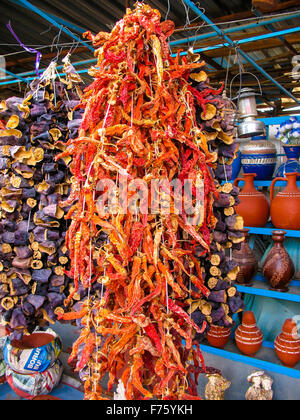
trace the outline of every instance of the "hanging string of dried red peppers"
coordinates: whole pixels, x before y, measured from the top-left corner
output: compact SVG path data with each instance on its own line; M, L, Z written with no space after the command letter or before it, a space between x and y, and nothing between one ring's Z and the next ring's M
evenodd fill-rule
M201 334L206 328L206 322L199 326L187 314L191 300L210 293L203 283L201 269L193 255L196 247L204 255L209 252L213 201L218 195L209 167L216 157L209 152L206 139L197 125L193 90L188 82L190 72L203 67L204 63L189 62L187 58L171 58L167 40L175 28L172 22L161 22L160 12L138 2L135 11L128 10L125 16L110 33L86 34L95 46L99 64L89 72L96 79L86 91L80 105L85 111L78 139L69 141L67 150L57 157L71 156L73 180L71 194L64 206L72 205L67 217L72 221L65 240L70 253L72 269L69 274L74 280L74 289L67 301L71 309L73 296L81 285L90 290L92 284L99 283L98 293L89 293L78 312L66 312L60 319L79 321L82 328L80 337L74 345L70 360L78 359L77 368L85 382L85 399L104 399L106 394L101 385L104 374L109 373L108 392L121 380L125 386L127 399L197 399L197 379L199 374L207 371L198 345L192 347L194 332ZM137 193L129 188L126 193L130 208L125 212L121 204L125 192L120 187L123 178L130 182L139 182L149 190L152 181L164 182L179 181L172 190L155 188L144 204L145 212L129 211ZM181 187L187 180L191 180L188 198L182 212L175 211ZM114 197L115 212L103 212L98 205L104 194ZM204 196L200 207L191 212L196 223L191 223L189 208L197 204L198 185ZM152 212L151 205L159 199L162 207L168 202L172 211ZM112 181L116 187L116 195L109 189L102 192L98 182ZM99 245L99 234L108 236L105 245Z

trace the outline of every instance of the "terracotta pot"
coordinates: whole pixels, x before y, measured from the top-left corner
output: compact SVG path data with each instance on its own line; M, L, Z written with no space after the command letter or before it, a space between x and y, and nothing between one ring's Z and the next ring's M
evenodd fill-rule
M245 181L245 185L239 195L239 198L241 202L238 206L235 207L236 211L239 215L243 217L244 221L244 225L248 227L265 227L268 221L270 212L270 208L269 203L267 199L264 194L256 190L254 183L254 179L256 176L256 174L244 174L243 177L245 178L238 178L234 181L234 185L237 187L240 181Z
M300 338L296 322L292 318L285 321L281 334L278 335L275 341L275 350L278 357L282 362L286 366L292 368L300 361Z
M300 191L296 184L299 173L287 173L285 178L278 178L274 179L272 183L270 192L271 206L271 216L272 222L276 228L281 229L296 230L300 230ZM286 189L283 191L278 193L274 199L274 190L277 180L282 180L288 182Z
M271 290L286 292L289 290L288 287L295 274L295 268L294 264L285 248L283 244L285 239L286 232L282 231L273 231L273 237L274 245L267 257L264 263L263 268L263 274L269 282Z
M233 250L233 259L239 264L240 270L237 277L236 282L243 285L252 286L253 282L253 278L254 278L258 271L258 261L254 253L250 247L248 242L249 238L249 229L244 229L243 232L244 232L245 240L241 245L241 250Z
M227 343L230 338L231 333L231 329L229 328L213 325L211 325L206 337L211 346L223 349Z
M260 349L262 345L263 339L263 335L261 331L257 326L255 317L253 312L249 311L246 311L243 316L242 324L237 329L235 334L235 338L237 346L242 353L253 358Z

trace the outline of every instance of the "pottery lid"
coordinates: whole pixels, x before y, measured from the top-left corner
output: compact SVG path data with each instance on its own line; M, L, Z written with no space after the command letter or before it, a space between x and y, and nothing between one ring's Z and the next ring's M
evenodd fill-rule
M289 334L294 336L295 339L299 338L299 334L297 324L293 319L287 319L284 324L282 329L283 333Z
M242 154L252 153L261 154L259 153L270 154L276 154L276 147L274 144L267 140L257 140L255 141L253 140L249 143L244 145L241 149Z
M256 325L256 320L253 312L251 311L245 311L243 315L243 319L242 321L243 325L247 325L251 326Z

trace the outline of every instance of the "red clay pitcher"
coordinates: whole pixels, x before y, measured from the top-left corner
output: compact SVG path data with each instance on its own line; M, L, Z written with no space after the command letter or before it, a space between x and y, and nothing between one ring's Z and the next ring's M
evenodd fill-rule
M244 181L245 185L239 195L240 203L239 205L235 207L236 211L239 215L243 217L244 221L244 225L248 227L265 227L268 221L270 213L270 208L268 200L262 192L256 190L254 183L254 178L258 175L254 174L244 174L243 177L245 178L238 178L234 181L234 185L237 187L240 181Z
M279 229L290 230L300 230L300 191L297 185L297 178L300 174L298 173L286 173L286 178L278 178L274 179L272 183L270 192L271 208L271 216L272 222L275 227ZM284 191L278 193L276 197L274 197L274 190L277 181L287 181L287 186Z

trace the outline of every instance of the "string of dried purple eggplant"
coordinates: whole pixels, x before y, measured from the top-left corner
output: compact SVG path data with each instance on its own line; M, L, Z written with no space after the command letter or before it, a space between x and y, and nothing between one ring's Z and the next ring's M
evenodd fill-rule
M0 252L0 314L13 339L20 339L23 334L30 334L36 327L55 323L60 309L69 293L70 281L65 272L69 267L68 253L64 240L68 226L64 218L66 210L59 206L60 201L68 198L71 174L69 169L70 161L66 160L54 161L54 157L65 148L64 144L68 139L77 137L77 131L81 121L82 110L76 108L79 102L81 80L67 60L65 64L66 78L57 79L56 64L52 63L43 75L32 83L25 99L13 97L1 102L0 117L3 122L0 131L0 203L1 207L0 230L1 247Z
M192 318L198 325L202 325L204 320L208 322L207 332L212 324L224 327L233 327L233 316L243 310L244 306L241 294L237 290L233 283L237 277L239 268L231 257L233 249L240 249L244 236L242 232L243 226L243 219L237 215L234 206L239 203L238 195L240 190L230 183L232 175L232 164L238 149L235 139L235 129L233 122L235 110L230 100L226 98L223 88L215 91L210 85L210 81L206 72L202 71L191 75L192 86L198 94L197 121L207 139L210 151L215 156L212 170L219 196L218 200L214 199L213 214L215 220L214 229L210 232L211 238L210 256L201 257L201 249L197 255L203 274L205 284L211 292L209 296L201 298L201 300L192 302L191 308ZM202 340L204 336L197 335L198 340Z

